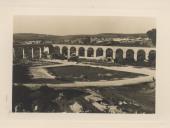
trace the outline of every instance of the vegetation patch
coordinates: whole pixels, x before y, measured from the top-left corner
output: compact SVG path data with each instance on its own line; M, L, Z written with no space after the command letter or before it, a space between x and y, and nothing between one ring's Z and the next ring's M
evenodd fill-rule
M70 113L74 112L89 113L155 113L155 83L144 83L130 86L114 87L100 87L70 88L51 88L44 85L37 89L33 89L21 85L13 86L12 107L12 112L65 112Z
M56 76L56 80L71 81L69 82L74 81L91 81L108 80L115 80L126 78L132 78L140 76L145 76L142 74L134 73L119 71L112 70L95 67L85 66L80 66L70 65L72 66L67 66L53 67L47 68L49 72L50 73L55 76Z

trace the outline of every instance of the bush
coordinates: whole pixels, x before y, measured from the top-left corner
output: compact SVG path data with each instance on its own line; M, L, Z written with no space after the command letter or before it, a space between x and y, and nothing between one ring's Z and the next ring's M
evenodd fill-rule
M57 54L55 53L53 54L52 55L52 59L61 59L62 60L67 59L67 57L61 54Z
M69 61L73 61L78 62L79 58L78 56L72 56L67 60Z

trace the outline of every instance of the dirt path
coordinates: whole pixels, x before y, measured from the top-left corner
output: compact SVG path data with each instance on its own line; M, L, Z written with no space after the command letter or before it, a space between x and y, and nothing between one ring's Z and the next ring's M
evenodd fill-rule
M48 72L45 68L37 67L31 67L30 70L30 75L31 75L33 79L45 78L46 79L55 79L55 76L53 76L50 74Z
M153 82L153 78L150 76L147 76L143 77L131 78L123 80L108 81L104 81L90 82L76 82L72 83L56 84L45 84L49 87L54 87L52 88L59 87L91 87L95 86L102 87L114 86L118 86L133 85L142 83L147 82ZM23 84L26 86L30 87L34 87L36 85L32 84ZM43 85L41 84L36 84L37 88L39 85L39 87Z

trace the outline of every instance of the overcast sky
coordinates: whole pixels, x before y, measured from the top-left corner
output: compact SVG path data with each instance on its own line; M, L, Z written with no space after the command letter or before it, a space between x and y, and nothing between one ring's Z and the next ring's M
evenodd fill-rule
M119 17L111 16L113 17L107 16L15 16L14 19L14 33L38 33L43 34L64 35L85 34L111 33L145 33L149 30L153 28L156 28L156 22L154 18L144 17Z

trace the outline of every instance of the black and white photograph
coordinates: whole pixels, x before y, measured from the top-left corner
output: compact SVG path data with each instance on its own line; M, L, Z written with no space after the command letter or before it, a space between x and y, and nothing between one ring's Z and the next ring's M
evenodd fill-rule
M156 88L156 17L126 16L68 16L46 15L15 15L13 18L13 55L12 78L12 101L11 105L13 113L84 113L139 114L155 114Z

